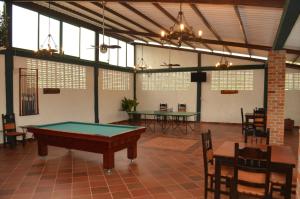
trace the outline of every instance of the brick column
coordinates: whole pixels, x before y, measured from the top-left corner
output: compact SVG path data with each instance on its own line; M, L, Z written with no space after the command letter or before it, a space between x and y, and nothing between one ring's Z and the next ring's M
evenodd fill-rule
M268 96L267 100L268 104L267 117L267 128L269 128L271 133L270 136L270 144L284 144L284 116L285 94L285 82L286 56L285 51L270 51L268 58Z

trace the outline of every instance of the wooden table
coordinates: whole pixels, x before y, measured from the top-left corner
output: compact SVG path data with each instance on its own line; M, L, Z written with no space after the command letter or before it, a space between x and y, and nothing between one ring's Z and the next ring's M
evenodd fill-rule
M296 159L290 146L278 145L272 146L271 163L271 171L286 174L286 188L285 199L290 199L291 197L292 182L293 170L296 164ZM220 188L221 166L224 165L233 166L234 154L234 142L226 141L214 152L215 164L215 188L214 199L220 199ZM243 143L239 143L240 147L251 146L262 148L266 148L266 145L256 145Z

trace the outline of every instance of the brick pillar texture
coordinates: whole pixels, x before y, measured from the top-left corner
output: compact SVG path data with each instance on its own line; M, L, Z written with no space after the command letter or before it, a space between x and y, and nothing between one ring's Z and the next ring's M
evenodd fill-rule
M270 130L270 144L279 144L279 145L284 143L284 117L285 95L285 83L286 55L285 51L270 51L268 58L268 96L267 103L268 101L267 120L267 126Z

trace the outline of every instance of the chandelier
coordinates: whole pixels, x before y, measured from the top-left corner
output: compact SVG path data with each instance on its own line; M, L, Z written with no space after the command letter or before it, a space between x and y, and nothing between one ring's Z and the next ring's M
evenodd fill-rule
M146 69L151 69L151 67L147 65L143 57L143 44L142 47L142 58L138 60L136 66L135 64L135 69L145 70Z
M55 53L58 52L57 46L51 34L50 24L50 16L48 19L48 34L44 40L38 51L35 53L39 56L52 56L54 52ZM48 5L49 5L48 9L50 10L50 0Z
M180 3L180 10L178 14L176 19L177 23L170 27L168 32L162 31L161 32L161 40L164 42L169 42L172 40L177 40L178 47L179 45L180 47L183 41L188 41L196 38L196 36L194 32L192 27L188 25L188 24L185 18L184 14L182 10L182 3ZM197 37L201 37L202 35L202 31L200 30L199 29Z
M222 55L220 61L216 63L216 67L218 67L224 69L228 68L228 67L232 66L232 62L229 62L225 56L223 55ZM224 55L224 45L223 47L223 53Z

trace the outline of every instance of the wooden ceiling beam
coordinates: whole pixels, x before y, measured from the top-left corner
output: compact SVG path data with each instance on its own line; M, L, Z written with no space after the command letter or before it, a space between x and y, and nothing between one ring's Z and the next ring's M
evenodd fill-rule
M202 21L206 26L213 34L217 39L217 40L222 41L221 37L220 37L217 33L212 27L208 21L197 7L195 4L190 4L191 8L193 9L196 14ZM225 46L226 50L231 53L231 50L227 47L229 46Z
M283 49L284 46L300 14L300 1L298 0L286 0L286 5L285 3L284 9L282 14L281 19L273 45L273 50L279 50Z
M106 0L106 2L133 2L131 3L138 2L147 2L154 3L152 2L163 3L186 3L203 4L207 4L226 5L236 5L251 6L268 7L283 8L285 1L286 0ZM32 2L32 0L12 0L12 2ZM88 0L71 0L74 1L87 1L88 3ZM63 0L54 0L57 1L65 1Z
M155 21L138 10L132 6L128 4L125 2L120 2L121 6L122 4L123 6L137 15L141 17L145 20L151 23L161 29L167 32L168 32L168 30L160 24ZM192 45L190 44L186 44L189 46L193 48L196 48ZM176 45L174 42L170 42L171 44Z
M109 12L114 15L128 22L133 24L138 27L148 32L153 33L154 33L154 32L147 28L141 25L133 20L128 18L123 15L122 15L118 12L116 12L116 11L112 9L107 6L105 6L105 10L108 12ZM95 5L102 9L103 9L103 5L101 3L97 2L91 2ZM156 40L150 37L145 37L148 39L154 42L161 43L159 40ZM143 40L141 41L146 41L144 40Z
M298 58L299 60L300 55L298 55L298 57L297 55L293 61L292 60L293 63L297 62Z
M243 25L243 21L241 17L239 9L237 5L234 5L235 12L239 22L240 28L243 34L245 44L248 44L248 41L246 33L244 23ZM248 48L248 54L251 55L251 50L252 49Z
M235 42L214 40L201 38L197 38L189 41L194 42L198 42L210 44L220 45L237 47L254 49L259 50L269 51L273 48L269 46L268 46L252 44L247 43L249 44ZM150 37L160 37L160 35L159 34L155 34L140 32L134 32L118 30L112 30L108 29L107 32L113 32L131 35L149 36ZM283 49L288 53L293 54L300 55L300 50L290 49Z
M82 5L75 2L69 2L69 4L74 6L89 13L98 17L103 18L103 15L87 8L83 6ZM110 21L110 22L119 26L130 31L136 31L127 26L112 19L105 17L105 20ZM136 38L140 40L144 41L144 40L140 38L135 36L134 38Z

